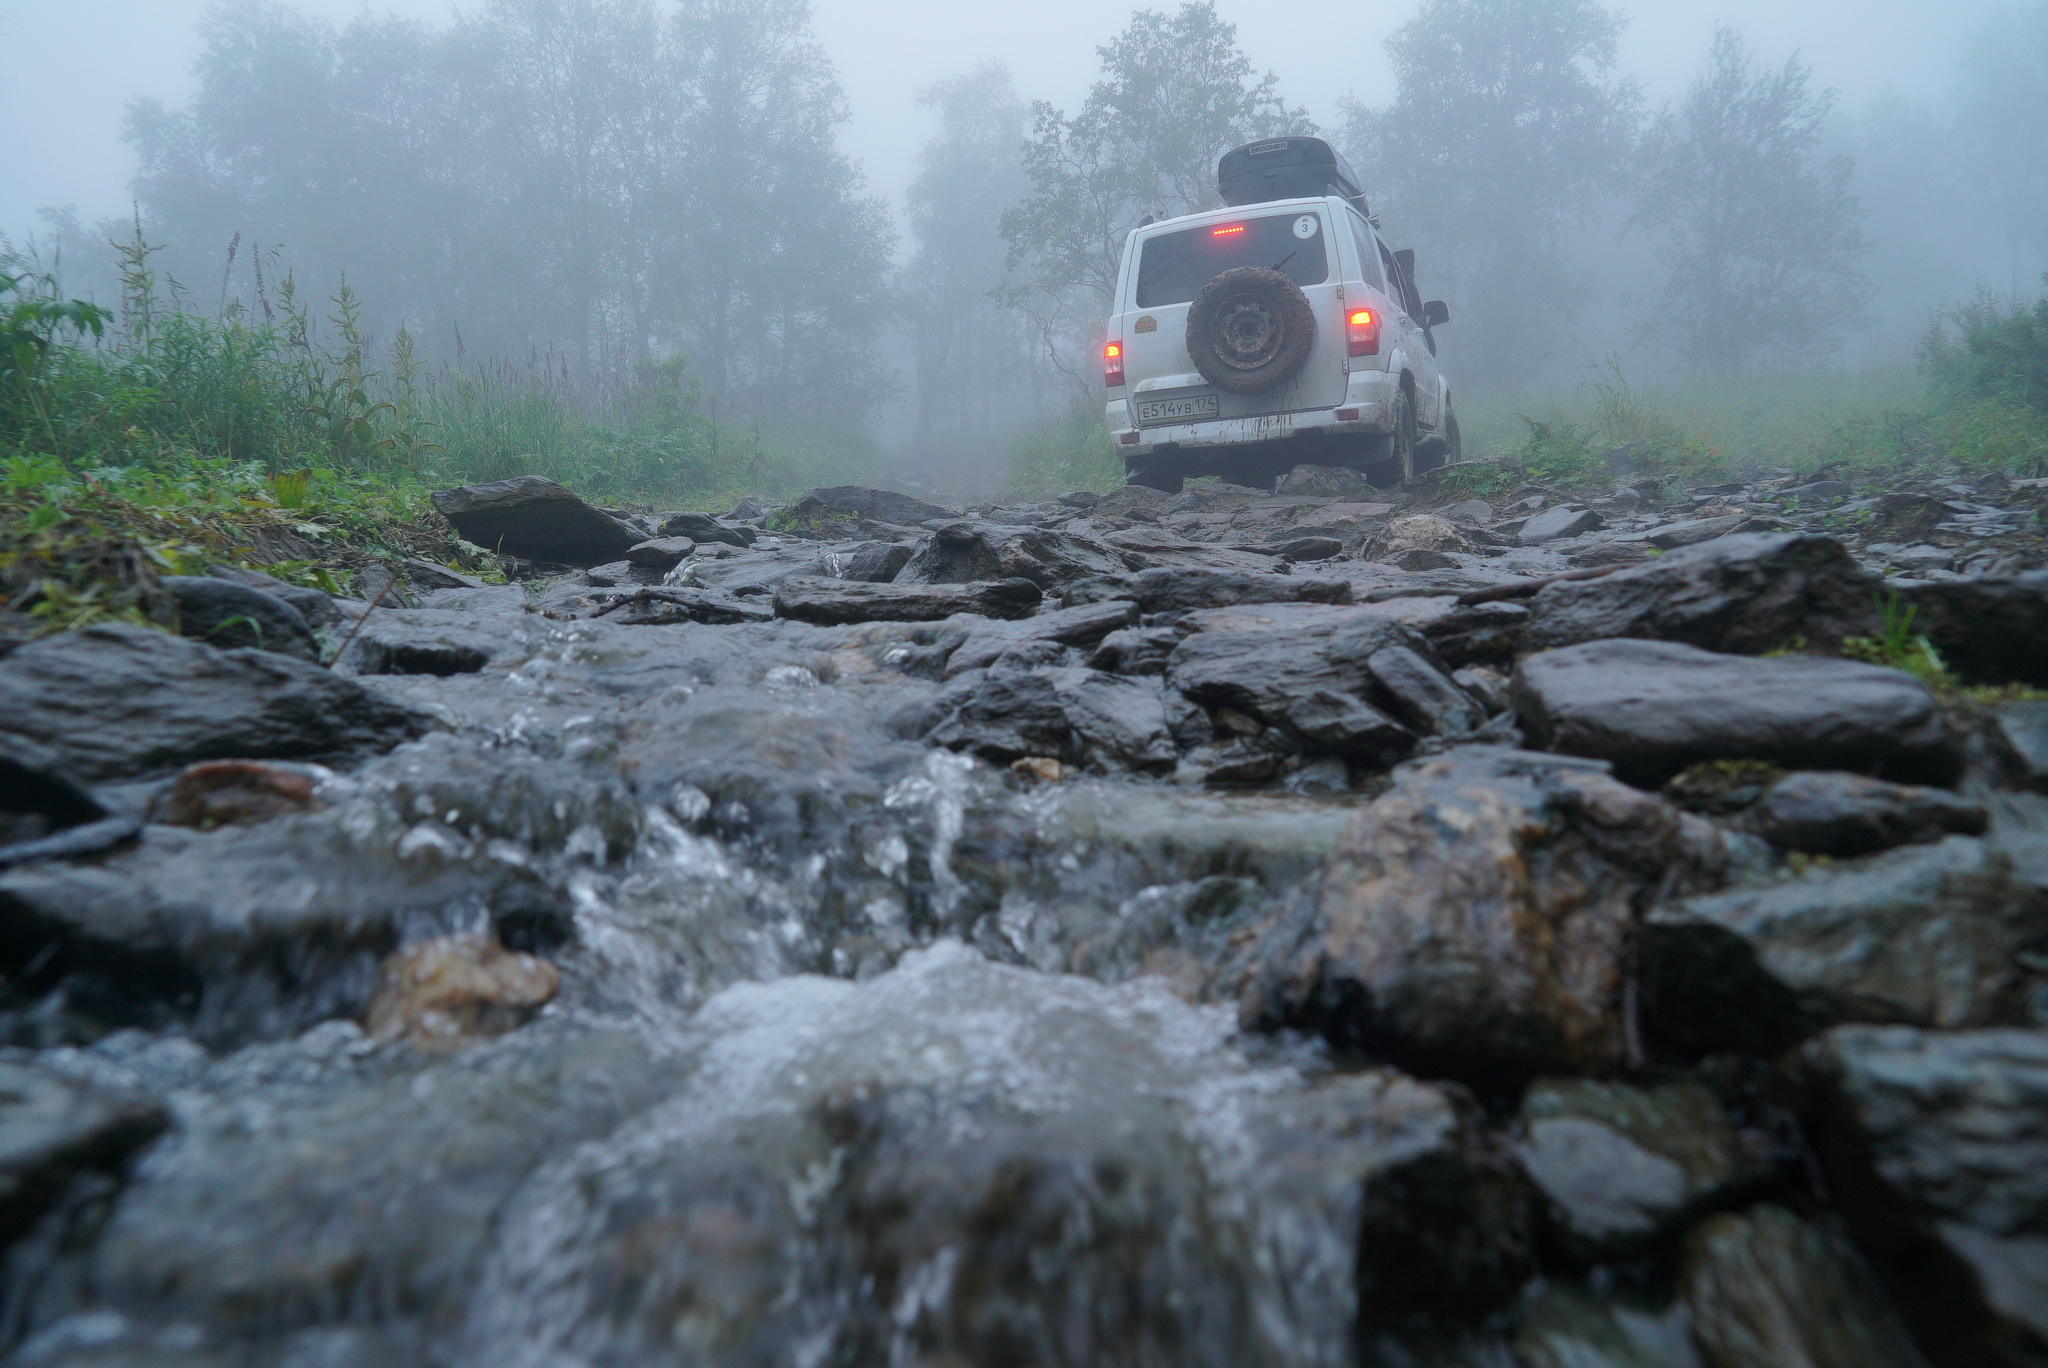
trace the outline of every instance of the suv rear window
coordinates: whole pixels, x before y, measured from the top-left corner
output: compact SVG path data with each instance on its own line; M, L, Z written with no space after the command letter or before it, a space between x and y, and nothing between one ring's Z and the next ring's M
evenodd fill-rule
M1323 215L1311 211L1246 218L1163 234L1147 240L1141 249L1136 288L1136 307L1158 307L1189 302L1215 274L1241 266L1261 266L1278 270L1301 286L1323 283L1329 277Z

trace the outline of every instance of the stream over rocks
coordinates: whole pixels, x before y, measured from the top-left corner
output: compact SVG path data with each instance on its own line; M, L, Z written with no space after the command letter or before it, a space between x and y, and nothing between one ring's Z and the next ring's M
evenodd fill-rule
M2038 685L2048 628L2039 488L1932 489L1906 578L1894 519L1858 515L1852 490L1766 478L1662 503L1639 492L1585 505L1533 485L1492 503L1423 479L1382 492L1303 469L1277 493L1196 486L963 509L853 486L711 513L610 514L537 477L442 493L436 506L499 552L509 582L485 586L419 563L377 604L224 577L181 582L179 601L297 627L217 644L119 625L42 638L0 659L0 1360L24 1368L776 1368L1272 1365L1276 1368L2042 1368L2048 1357L2048 749L2039 699L1928 680L1867 658L1906 605L1970 683Z

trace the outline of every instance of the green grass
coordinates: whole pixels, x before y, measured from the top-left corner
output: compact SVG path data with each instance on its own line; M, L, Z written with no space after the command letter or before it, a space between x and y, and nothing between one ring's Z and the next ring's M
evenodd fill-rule
M1007 493L1020 498L1040 498L1078 490L1105 492L1124 483L1124 464L1113 447L1101 403L1075 402L1063 416L1024 435L1009 447Z
M139 239L124 251L124 293L117 313L66 299L32 263L0 255L0 629L47 632L107 619L169 623L157 578L225 561L329 586L371 561L414 554L477 572L494 572L494 558L459 541L431 509L431 489L528 473L547 475L605 506L724 509L741 493L780 494L872 476L878 464L871 442L852 433L776 433L715 418L680 358L644 363L627 375L577 383L559 365L487 365L427 373L405 332L379 350L357 328L358 302L344 283L320 324L287 275L258 320L235 308L213 317L193 313L151 270L151 248Z

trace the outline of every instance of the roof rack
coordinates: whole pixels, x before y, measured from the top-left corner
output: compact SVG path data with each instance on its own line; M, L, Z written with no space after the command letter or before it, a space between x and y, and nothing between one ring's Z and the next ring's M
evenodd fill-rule
M1293 136L1252 142L1227 152L1218 162L1218 188L1225 205L1236 207L1283 199L1333 194L1344 198L1370 218L1366 199L1349 164L1326 140L1317 137Z

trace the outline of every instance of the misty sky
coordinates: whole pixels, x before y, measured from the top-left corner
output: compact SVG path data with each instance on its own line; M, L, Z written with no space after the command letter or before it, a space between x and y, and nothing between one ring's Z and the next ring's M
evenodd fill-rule
M87 222L124 211L132 159L118 135L124 102L137 94L180 102L192 88L196 22L209 0L0 0L0 157L0 232L31 229L38 205L76 203ZM1010 64L1022 95L1051 99L1071 110L1095 74L1095 47L1123 26L1135 5L1094 0L1026 0L1013 6L954 0L815 0L817 34L837 64L854 114L844 145L865 167L874 187L898 203L932 119L913 100L919 87L996 57ZM1960 43L1999 0L1948 0L1931 19L1927 0L1636 0L1624 41L1622 67L1645 81L1654 100L1677 91L1702 60L1716 21L1740 26L1768 58L1801 49L1822 84L1840 88L1851 108L1886 88L1930 93L1948 79ZM1413 13L1418 0L1295 0L1288 4L1219 0L1255 64L1278 73L1284 94L1327 123L1346 92L1376 104L1391 92L1382 39ZM463 6L444 0L379 0L367 8L437 21ZM365 9L361 0L308 0L300 7L340 22Z

